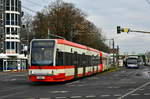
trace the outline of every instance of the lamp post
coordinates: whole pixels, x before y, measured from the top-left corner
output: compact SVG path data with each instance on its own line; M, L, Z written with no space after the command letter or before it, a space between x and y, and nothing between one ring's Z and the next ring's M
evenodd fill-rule
M115 66L115 53L114 55L115 51L115 42L114 38L110 39L103 39L106 40L112 41L112 47L113 59L113 66ZM110 46L109 45L109 47L110 47Z

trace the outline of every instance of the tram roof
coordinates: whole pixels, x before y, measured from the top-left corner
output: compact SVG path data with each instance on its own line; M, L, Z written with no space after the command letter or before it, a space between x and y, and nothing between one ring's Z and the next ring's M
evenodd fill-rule
M83 49L90 50L91 51L98 52L99 54L100 51L86 46L84 45L79 44L69 41L61 39L57 39L57 43L60 44L69 45L70 46L77 47Z

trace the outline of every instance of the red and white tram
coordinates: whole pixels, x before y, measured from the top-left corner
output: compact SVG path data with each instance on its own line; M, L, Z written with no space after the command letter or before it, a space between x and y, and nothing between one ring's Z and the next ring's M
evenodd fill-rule
M29 79L34 82L58 82L70 80L85 76L87 76L91 75L95 73L101 72L110 68L109 63L109 55L105 53L92 48L65 40L61 39L35 39L31 41L30 58L29 75Z

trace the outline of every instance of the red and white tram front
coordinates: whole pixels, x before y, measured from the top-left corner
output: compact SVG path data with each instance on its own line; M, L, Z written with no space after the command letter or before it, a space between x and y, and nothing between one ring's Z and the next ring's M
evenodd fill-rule
M55 40L32 40L31 44L30 55L30 64L31 66L29 68L29 79L32 81L50 81L54 79L51 78L49 78L54 76L54 69L55 63L54 59L55 55Z

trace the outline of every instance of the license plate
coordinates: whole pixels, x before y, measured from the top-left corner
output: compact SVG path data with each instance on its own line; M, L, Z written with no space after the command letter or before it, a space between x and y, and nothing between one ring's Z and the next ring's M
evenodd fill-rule
M37 76L37 80L38 79L42 80L46 78L43 76Z

